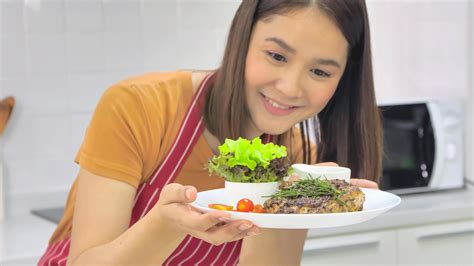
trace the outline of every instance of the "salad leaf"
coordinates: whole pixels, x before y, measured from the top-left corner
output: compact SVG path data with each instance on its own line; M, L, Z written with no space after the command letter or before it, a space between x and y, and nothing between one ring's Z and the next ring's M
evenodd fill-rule
M260 138L257 137L250 141L241 137L237 140L226 139L223 145L219 146L220 156L228 157L228 166L233 167L237 165L246 166L251 170L254 170L257 165L261 165L265 168L269 166L271 160L287 156L286 147L273 144L274 143L263 144Z
M219 156L213 156L209 163L208 168L211 174L213 172L223 177L227 180L233 182L244 182L257 183L278 181L292 172L289 159L287 157L286 147L277 145L271 143L263 144L260 138L256 137L252 141L242 138L236 140L226 139L224 144L218 147L220 152Z

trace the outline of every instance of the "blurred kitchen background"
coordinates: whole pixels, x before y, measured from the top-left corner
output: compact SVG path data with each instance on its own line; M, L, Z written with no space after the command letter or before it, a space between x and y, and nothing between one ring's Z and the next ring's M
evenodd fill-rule
M31 210L62 207L78 169L73 160L99 97L107 87L121 79L146 72L182 69L211 69L218 66L223 52L228 28L240 0L0 0L0 99L12 95L16 101L0 141L0 166L4 167L0 175L0 209L3 220L0 224L0 265L33 264L42 253L55 224L31 215ZM469 0L367 0L371 26L375 80L378 102L459 101L463 109L464 139L464 175L467 188L474 182L472 166L473 137L474 67L474 2ZM474 215L472 189L465 188L456 190L405 196L399 209L369 223L354 227L310 233L303 262L309 264L365 264L400 265L421 263L449 265L454 264L473 265Z

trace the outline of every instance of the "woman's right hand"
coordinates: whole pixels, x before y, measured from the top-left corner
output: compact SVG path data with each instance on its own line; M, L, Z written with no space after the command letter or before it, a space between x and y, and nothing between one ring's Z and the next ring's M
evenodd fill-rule
M240 220L230 221L230 213L218 210L207 213L200 212L189 204L195 200L197 196L197 189L191 186L185 186L175 183L164 186L159 199L157 203L149 213L156 216L160 223L164 226L178 230L195 237L203 240L214 245L219 245L228 242L239 240L247 236L256 235L260 233L260 229L248 221Z

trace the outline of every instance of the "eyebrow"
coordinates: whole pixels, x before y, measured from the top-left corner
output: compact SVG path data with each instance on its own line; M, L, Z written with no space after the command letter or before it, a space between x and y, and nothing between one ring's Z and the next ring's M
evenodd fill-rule
M275 37L268 37L270 38L266 38L265 41L273 42L275 43L285 50L286 50L291 53L296 53L296 49L293 48L286 43L286 42L279 38ZM335 60L329 59L316 58L315 61L319 64L333 66L339 68L341 68L341 65L337 62Z

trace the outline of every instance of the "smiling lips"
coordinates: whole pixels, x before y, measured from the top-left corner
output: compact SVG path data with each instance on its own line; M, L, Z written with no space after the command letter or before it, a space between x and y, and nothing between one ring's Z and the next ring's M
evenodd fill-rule
M277 116L284 116L289 114L295 111L298 107L294 106L290 106L279 103L274 100L269 98L262 94L260 94L261 96L262 101L265 108L270 114Z

